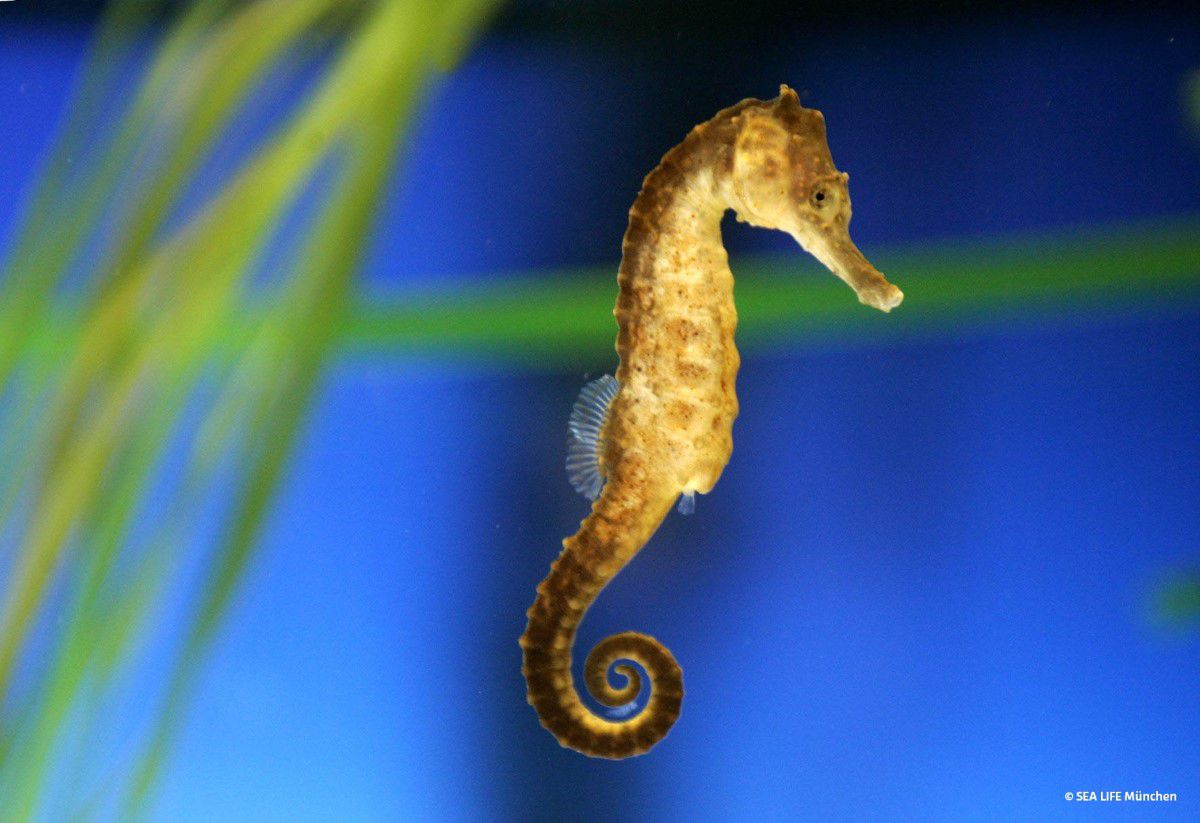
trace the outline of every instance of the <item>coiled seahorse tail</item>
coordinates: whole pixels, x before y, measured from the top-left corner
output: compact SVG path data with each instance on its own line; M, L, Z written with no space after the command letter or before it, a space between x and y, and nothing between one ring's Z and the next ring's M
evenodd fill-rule
M537 597L528 612L529 622L520 642L524 652L523 670L528 686L528 702L535 708L543 726L563 745L590 756L619 759L645 753L667 735L680 713L683 695L682 670L668 649L653 637L628 631L607 637L594 648L585 662L585 680L589 693L603 705L615 707L629 704L641 691L641 678L632 666L618 664L620 660L639 663L650 678L650 698L640 713L627 721L611 721L593 714L579 697L571 672L572 649L578 625L602 589L639 548L628 534L613 528L603 513L595 511L584 520L578 533L564 541L564 549L539 587ZM624 686L614 686L609 680L609 672L625 677ZM611 503L603 493L596 507L601 512ZM665 499L662 515L671 503Z

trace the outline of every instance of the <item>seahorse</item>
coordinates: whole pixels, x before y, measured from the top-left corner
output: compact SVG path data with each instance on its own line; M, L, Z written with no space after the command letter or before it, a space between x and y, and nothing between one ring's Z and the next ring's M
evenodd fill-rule
M695 495L711 491L732 454L732 427L739 410L734 381L741 361L733 339L737 320L732 277L719 225L727 209L751 225L785 231L855 291L861 303L888 312L902 301L904 294L873 267L850 239L848 176L834 168L822 113L802 106L796 93L785 85L774 100L745 99L694 128L646 178L630 212L618 274L616 378L603 377L584 388L571 416L568 469L573 485L595 502L576 534L563 540L563 550L538 588L521 641L528 702L560 744L592 757L620 759L645 753L665 737L681 713L683 672L670 651L654 637L634 632L618 633L600 642L585 659L584 678L592 698L606 707L632 709L643 688L637 665L650 677L650 694L642 710L629 719L602 718L583 704L570 671L576 630L599 593L651 538L676 501L684 514L691 511Z

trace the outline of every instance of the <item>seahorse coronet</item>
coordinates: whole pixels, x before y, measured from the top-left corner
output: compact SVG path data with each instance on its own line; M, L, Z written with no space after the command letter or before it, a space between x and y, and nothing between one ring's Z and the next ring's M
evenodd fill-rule
M836 169L828 148L824 115L801 105L797 94L785 85L774 100L745 99L692 129L646 178L630 210L617 279L617 389L596 442L605 483L576 534L563 540L563 549L538 589L521 642L528 701L559 743L589 756L618 759L646 753L665 737L681 714L683 674L671 652L654 637L634 632L616 633L597 644L584 663L585 686L598 703L610 707L627 706L639 696L644 684L633 663L645 671L650 693L641 711L622 721L600 717L584 705L571 675L572 650L579 624L602 589L647 543L681 494L711 492L732 454L732 427L739 410L734 381L741 361L733 340L737 322L732 276L720 232L721 217L731 208L744 223L785 231L852 288L864 304L889 312L904 296L873 267L850 240L848 176ZM609 680L613 674L627 678L623 686Z

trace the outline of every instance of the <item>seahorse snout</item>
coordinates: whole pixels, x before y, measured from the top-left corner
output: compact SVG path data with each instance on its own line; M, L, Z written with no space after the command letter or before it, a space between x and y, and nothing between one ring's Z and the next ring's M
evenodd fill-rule
M796 239L833 273L854 289L860 302L868 306L887 312L899 305L904 296L901 290L894 285L866 259L853 242L844 226L831 227L823 226L820 231L802 230L796 233Z

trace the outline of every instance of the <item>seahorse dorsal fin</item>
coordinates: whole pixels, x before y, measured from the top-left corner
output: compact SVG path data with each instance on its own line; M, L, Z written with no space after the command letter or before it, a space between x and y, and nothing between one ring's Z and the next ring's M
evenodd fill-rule
M620 388L618 381L612 376L604 375L586 384L581 391L574 405L569 421L568 451L566 465L569 481L578 492L590 500L595 500L599 494L605 479L600 467L601 434L611 405Z

